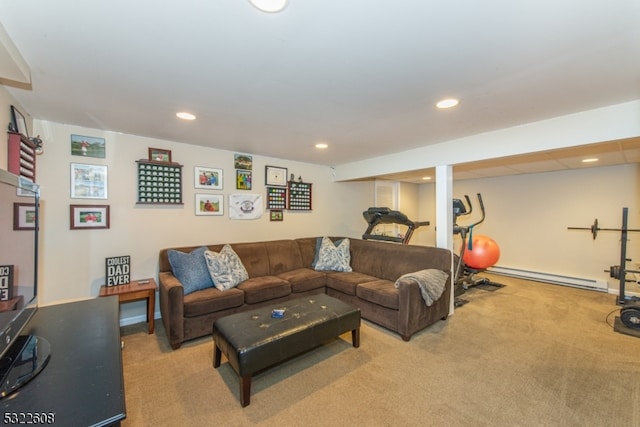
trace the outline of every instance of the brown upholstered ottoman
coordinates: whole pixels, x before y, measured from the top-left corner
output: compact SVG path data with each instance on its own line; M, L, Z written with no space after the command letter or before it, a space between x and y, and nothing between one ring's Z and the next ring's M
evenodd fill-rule
M292 300L271 306L231 315L216 320L213 325L214 354L213 367L219 368L223 352L240 380L240 400L243 407L250 404L251 377L258 372L276 364L313 348L346 332L352 331L352 347L359 347L360 310L325 294L320 294ZM285 309L283 318L272 318L272 309Z

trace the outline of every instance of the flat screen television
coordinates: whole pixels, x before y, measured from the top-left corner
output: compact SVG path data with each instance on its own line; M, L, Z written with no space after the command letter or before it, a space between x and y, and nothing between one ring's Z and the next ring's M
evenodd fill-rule
M29 180L0 169L0 398L4 398L24 385L45 367L50 357L50 346L46 339L32 335L20 335L37 310L38 265L39 201L39 186Z

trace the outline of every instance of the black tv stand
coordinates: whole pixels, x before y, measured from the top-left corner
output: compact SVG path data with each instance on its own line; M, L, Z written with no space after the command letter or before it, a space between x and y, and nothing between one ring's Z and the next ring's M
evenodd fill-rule
M27 383L42 371L49 360L51 352L51 348L49 343L46 339L33 335L20 335L12 345L2 359L0 359L0 399L7 396Z
M44 337L51 345L51 356L44 369L27 383L0 401L0 413L11 420L14 413L18 418L24 414L38 414L46 417L47 423L64 426L95 426L118 425L126 417L119 320L119 306L117 297L104 297L63 304L40 307L24 330L23 334ZM30 421L24 417L23 422Z

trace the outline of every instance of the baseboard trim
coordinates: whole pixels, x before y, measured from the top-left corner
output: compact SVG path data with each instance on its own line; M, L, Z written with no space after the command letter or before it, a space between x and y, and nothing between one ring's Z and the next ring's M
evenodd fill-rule
M562 285L603 292L609 292L607 281L567 276L550 273L540 272L499 266L495 266L488 269L487 271L491 273L501 275L525 279L535 281Z
M146 323L147 319L146 314L141 314L143 315L129 316L131 317L121 318L119 322L120 326L120 327L127 326L139 323ZM154 319L157 320L161 318L160 314L161 313L158 312L154 313Z

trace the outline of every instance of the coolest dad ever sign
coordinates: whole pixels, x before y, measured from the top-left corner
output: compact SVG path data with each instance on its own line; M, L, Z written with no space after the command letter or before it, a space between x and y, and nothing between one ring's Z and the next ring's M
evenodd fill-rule
M120 256L116 257L110 257L105 259L106 273L105 277L106 279L106 286L122 285L130 283L130 256Z

